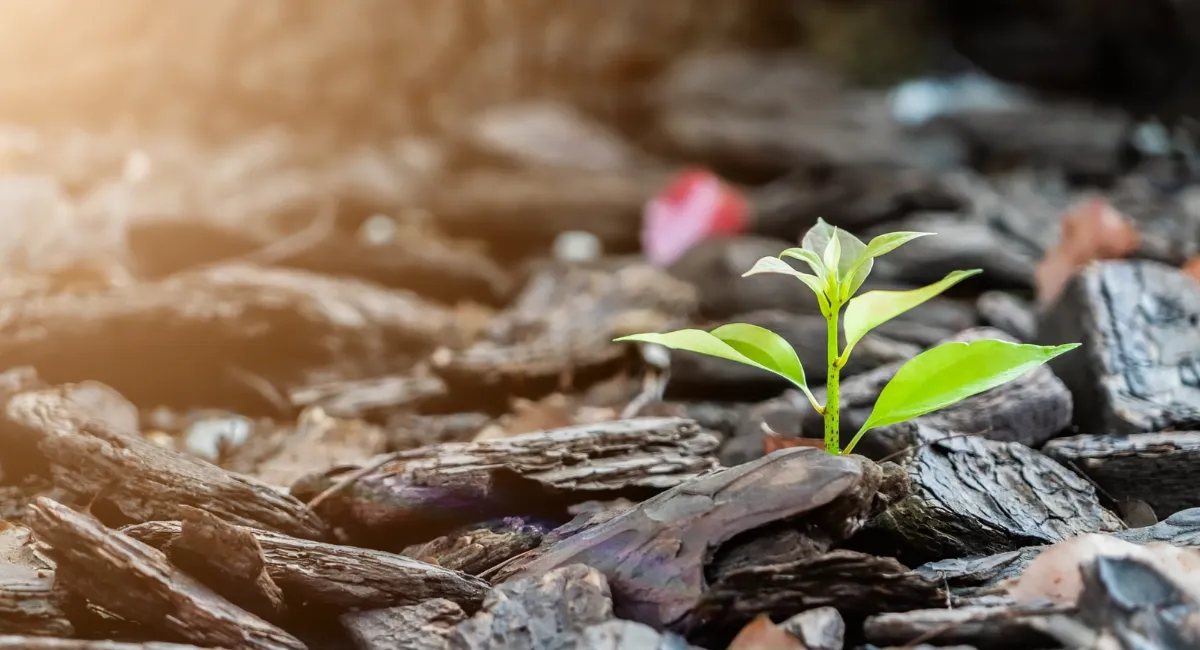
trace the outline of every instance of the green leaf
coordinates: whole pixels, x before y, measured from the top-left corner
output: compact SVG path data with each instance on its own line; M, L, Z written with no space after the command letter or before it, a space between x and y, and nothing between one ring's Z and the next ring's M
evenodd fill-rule
M825 295L825 286L822 280L816 276L798 271L781 259L774 257L763 257L757 261L752 269L744 273L742 277L767 273L773 273L791 275L805 283L817 296L823 315L829 311L829 303Z
M840 238L836 236L836 228L835 235L829 240L823 255L823 263L827 270L825 281L827 296L835 299L838 294L838 289L840 277L838 272L841 254Z
M615 338L615 342L636 341L661 345L668 348L698 353L738 362L771 372L789 380L799 388L816 407L815 400L807 386L804 372L796 352L783 338L767 329L749 324L735 323L721 326L709 332L696 329L687 329L664 333L648 333Z
M786 257L790 257L803 261L809 265L815 275L823 280L825 280L826 270L820 257L814 252L801 248L790 248L779 254L779 258Z
M801 245L804 250L807 250L816 255L822 255L824 252L829 242L834 236L834 227L827 223L822 218L818 218L816 224L806 232L802 239Z
M917 238L934 234L933 233L902 231L880 235L874 238L864 247L851 264L849 270L841 277L850 279L843 282L840 299L844 302L854 295L863 284L873 268L873 260L897 248L907 242Z
M964 279L982 272L980 269L952 272L940 281L918 289L903 291L871 291L849 300L845 310L843 325L847 342L842 358L847 358L852 347L866 335L870 330L940 294L950 287Z
M990 340L946 343L921 353L903 365L883 389L868 419L844 452L848 454L861 435L870 429L903 422L945 407L1016 379L1059 355L1078 347L1078 343L1055 346L1039 346Z

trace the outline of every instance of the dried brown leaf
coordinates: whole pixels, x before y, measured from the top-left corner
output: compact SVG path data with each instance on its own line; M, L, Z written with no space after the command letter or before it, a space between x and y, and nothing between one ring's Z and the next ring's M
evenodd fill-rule
M807 650L804 644L800 640L772 622L768 615L762 613L742 629L726 650Z

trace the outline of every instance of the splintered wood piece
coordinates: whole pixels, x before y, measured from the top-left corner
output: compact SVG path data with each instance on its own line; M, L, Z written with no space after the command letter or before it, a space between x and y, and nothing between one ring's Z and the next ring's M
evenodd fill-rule
M796 611L827 606L858 615L936 606L945 599L936 583L913 572L893 558L876 556L845 550L834 551L792 561L775 562L766 557L753 566L709 568L714 579L694 614L709 626L721 626L750 620L761 612L781 617Z
M759 460L695 479L652 498L593 527L585 529L549 547L523 565L514 567L506 577L534 576L575 562L594 567L606 576L623 610L620 617L645 623L656 629L686 628L705 591L705 564L713 550L739 534L782 520L791 520L839 500L868 501L878 483L878 469L860 457L831 455L811 448L785 449ZM843 513L842 530L831 529L826 533L835 539L851 533L862 513Z
M1119 502L1142 501L1149 505L1158 516L1165 516L1189 508L1200 507L1200 485L1196 485L1197 468L1200 464L1200 431L1172 431L1121 436L1103 436L1083 435L1053 440L1043 448L1044 453L1064 464L1085 474L1108 495Z
M542 528L526 522L519 518L506 518L497 525L476 526L435 539L427 543L408 547L401 551L403 555L449 569L461 571L470 575L477 575L524 552L537 547L542 541L544 532Z
M449 637L455 626L466 619L466 615L458 605L445 599L430 599L419 604L364 611L347 612L339 618L358 650L447 650Z
M962 644L980 647L1016 647L1027 648L1054 647L1054 641L1030 625L1030 620L1039 616L1039 612L1013 606L994 606L990 607L967 607L959 609L934 609L887 613L868 618L864 624L864 634L871 643L883 646L901 646L919 639L936 640L939 645ZM1040 615L1044 616L1052 612L1043 610Z
M907 469L915 490L872 521L871 529L885 533L882 537L862 536L877 541L892 554L908 564L974 555L985 555L1018 549L1032 541L1051 543L1086 533L1119 531L1126 528L1118 517L1100 505L1094 487L1080 476L1036 451L1018 443L1003 443L972 436L948 438L945 432L920 427L918 438L933 443L920 447Z
M146 625L202 646L240 649L304 650L306 646L286 632L235 606L195 579L173 567L162 552L119 532L105 528L98 520L45 498L40 498L31 507L30 525L39 539L49 545L48 553L56 563L58 576L66 588L124 619Z
M0 564L0 627L7 632L45 636L68 636L74 632L74 627L63 610L65 591L56 588L55 572L49 569L41 569L15 564Z
M403 452L331 496L317 507L331 519L376 534L386 533L391 542L402 545L422 542L474 522L509 516L556 513L573 504L626 490L642 496L670 488L719 466L714 455L719 439L689 420L678 418L640 418L564 428L472 443L447 443ZM341 476L357 468L347 467L303 480L292 488L294 495L310 499L337 482Z
M282 591L287 601L316 603L335 610L370 609L413 604L432 598L443 598L453 601L468 611L475 611L488 589L488 584L478 578L395 554L354 547L315 542L266 531L238 526L239 534L252 534L262 551L265 570ZM170 549L181 534L180 522L156 521L123 528L121 532L152 547Z
M367 376L407 370L413 356L426 353L438 345L457 345L454 313L408 292L388 289L360 281L289 270L230 264L184 273L159 281L88 294L65 293L12 303L0 316L0 361L4 367L32 364L52 382L92 379L109 384L137 403L187 405L206 403L237 404L262 410L268 405L253 389L230 379L232 372L248 373L278 387L300 384L315 368Z
M266 572L262 551L255 536L247 529L236 527L206 512L187 506L180 506L184 516L182 521L181 534L166 546L165 550L174 564L211 587L236 605L266 620L277 623L282 620L286 612L283 593Z
M1035 447L1063 431L1071 422L1074 404L1071 393L1053 371L1042 366L1008 383L907 422L874 429L865 434L855 452L878 459L903 452L919 443L914 426L922 425L952 434L970 434L997 441L1016 442ZM848 378L840 387L841 439L848 442L866 421L881 391L906 360ZM956 341L966 342L983 339L994 339L1016 342L1012 337L997 329L982 327L965 330L940 343ZM811 411L804 414L803 426L806 431L822 431L820 416ZM814 391L818 400L824 401L824 389Z
M119 431L109 423L91 418L69 399L67 389L53 389L20 394L9 401L6 410L7 419L24 430L12 431L15 427L2 428L0 437L30 435L36 437L38 448L50 463L55 483L113 505L121 514L136 522L182 519L181 506L194 506L226 520L310 539L322 539L327 534L323 523L305 504L262 483L142 439L136 431Z

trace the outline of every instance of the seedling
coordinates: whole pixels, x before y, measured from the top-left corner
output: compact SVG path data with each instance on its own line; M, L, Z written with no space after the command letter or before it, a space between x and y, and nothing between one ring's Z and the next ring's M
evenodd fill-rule
M884 387L867 420L844 449L840 446L839 376L856 344L872 329L938 295L968 277L981 273L979 269L952 272L938 282L910 291L871 291L855 296L871 272L875 259L910 241L934 233L898 232L881 235L865 244L854 235L820 220L803 238L801 247L784 250L778 257L762 257L743 277L767 273L791 275L812 289L827 324L826 404L820 405L807 385L805 372L794 349L782 337L762 327L743 323L726 324L708 332L696 329L625 336L615 341L636 341L728 359L780 375L800 389L816 411L823 416L825 450L832 454L849 454L868 430L917 418L1016 379L1080 344L1041 346L988 339L946 343L922 352L904 364ZM806 264L812 272L797 271L782 258L793 258ZM844 306L845 347L839 351L839 321Z

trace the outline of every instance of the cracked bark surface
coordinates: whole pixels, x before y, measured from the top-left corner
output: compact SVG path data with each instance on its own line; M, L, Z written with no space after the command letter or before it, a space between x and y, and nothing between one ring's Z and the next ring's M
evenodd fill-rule
M0 315L0 361L6 367L31 364L52 384L90 379L109 384L138 404L231 404L253 412L275 407L265 404L262 396L238 381L230 381L230 366L279 386L298 385L314 368L377 375L406 370L413 356L426 353L438 344L454 344L455 320L450 312L411 293L388 289L357 280L335 278L297 271L231 264L192 271L161 280L86 295L65 293L19 302Z
M510 559L539 546L544 539L545 527L531 524L520 518L506 518L497 524L476 526L417 545L405 548L400 554L428 563L473 575L478 575Z
M998 442L971 436L942 440L946 433L919 426L918 435L925 441L937 441L919 449L906 465L914 490L873 520L859 541L888 554L893 554L907 564L1015 550L1031 544L1050 543L1088 532L1111 532L1126 528L1118 517L1101 506L1093 486L1073 472L1036 451L1018 443ZM882 533L883 539L871 538L873 533Z
M692 480L564 538L492 578L495 583L537 575L577 562L592 566L604 574L618 600L620 617L657 628L685 631L701 622L695 616L708 585L704 569L715 549L739 536L762 527L767 538L776 531L770 525L810 514L815 541L804 543L808 536L788 540L788 548L820 546L849 536L864 518L882 478L877 466L857 456L833 456L812 448L785 449L757 461ZM755 551L759 562L770 561Z
M1017 577L1046 546L1037 545L997 554L957 558L928 563L916 568L917 572L939 582L945 582L957 593L964 596L988 593L1001 581ZM1193 508L1176 513L1152 526L1129 529L1112 533L1113 537L1137 544L1160 542L1183 547L1200 547L1200 508Z
M919 442L914 425L919 424L951 434L973 434L992 440L1021 443L1036 448L1062 431L1071 423L1073 404L1071 393L1051 370L1042 366L1013 381L905 423L877 428L866 433L854 451L876 459L903 452ZM847 379L840 387L841 439L848 442L866 421L880 393L906 359ZM1017 342L1013 337L995 328L974 328L962 332L942 342L993 339ZM804 415L803 429L816 437L824 429L819 415L809 412ZM822 389L814 393L823 402L825 397Z
M136 431L119 431L107 422L92 418L71 400L69 387L19 394L7 403L6 418L21 429L0 428L0 439L32 437L50 465L54 481L79 493L97 496L98 501L110 505L130 522L182 519L184 505L199 508L232 523L243 524L311 539L322 539L327 534L323 523L305 504L260 482L227 471L193 457L163 447L142 439Z
M1043 448L1043 452L1062 463L1078 469L1092 480L1106 493L1118 501L1137 499L1149 504L1157 515L1164 516L1189 508L1200 506L1200 486L1194 481L1200 470L1200 433L1189 430L1121 436L1075 436L1052 441Z
M50 546L48 553L57 564L57 576L68 590L103 607L124 619L149 626L173 637L207 647L226 647L238 650L305 650L306 646L293 636L232 604L203 584L172 566L163 553L128 536L106 528L97 520L45 498L39 498L33 506L29 524L39 539Z
M396 453L393 459L367 474L317 507L321 515L373 539L388 539L388 549L422 542L470 523L509 516L534 515L560 517L571 504L628 493L642 497L676 486L718 466L714 455L719 439L692 422L681 418L640 418L589 425L583 425L471 443L448 443ZM302 498L311 498L356 468L347 467L301 480L291 491Z
M265 571L280 588L289 603L303 602L319 604L337 611L378 608L414 604L429 598L444 598L455 602L468 611L474 611L488 590L488 584L482 580L456 571L386 552L306 540L261 530L239 527L239 534L251 534L262 549ZM121 532L152 547L170 550L180 538L182 528L179 522L156 521L124 528Z
M499 315L483 339L460 351L445 351L432 358L434 370L453 386L507 385L534 380L556 379L564 373L579 372L619 361L627 353L628 344L615 343L612 339L631 333L684 327L697 302L697 289L648 264L628 260L615 263L615 268L584 268L574 267L542 269L531 278L512 306Z
M1195 430L1200 424L1200 369L1196 361L1196 351L1200 349L1200 289L1195 280L1178 269L1153 261L1095 261L1071 279L1055 307L1039 322L1038 344L1080 342L1082 347L1049 363L1070 389L1077 403L1091 406L1076 412L1074 422L1084 434L1127 434L1168 430Z
M455 626L467 618L461 608L453 602L443 599L431 599L415 605L346 613L339 617L358 650L447 650L449 637Z

